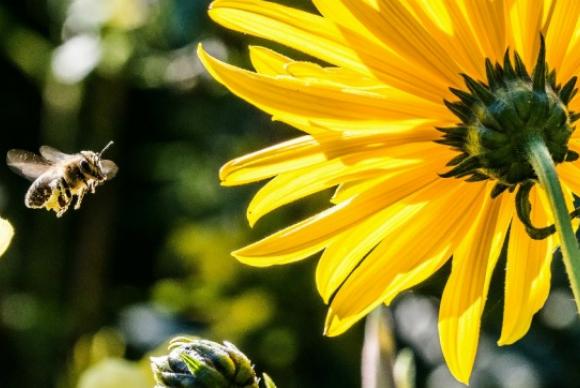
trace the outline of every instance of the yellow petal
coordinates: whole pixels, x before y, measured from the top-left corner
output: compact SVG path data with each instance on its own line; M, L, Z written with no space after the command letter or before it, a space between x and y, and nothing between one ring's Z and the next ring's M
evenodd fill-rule
M468 10L465 9L463 2L453 1L446 1L447 10L453 22L455 43L458 47L458 51L464 54L456 54L461 58L463 55L465 58L461 60L462 67L466 73L478 79L483 79L485 74L484 69L484 60L486 56L479 41L481 37L477 35L467 14Z
M506 18L504 5L504 1L497 1L465 0L465 9L470 23L482 49L484 57L489 58L493 61L499 60L502 58L507 47L506 43L507 39L505 22ZM484 64L484 60L480 58L480 64Z
M314 3L322 15L331 20L338 26L347 44L355 50L361 62L365 63L377 78L387 84L416 95L440 103L442 98L451 97L447 95L449 85L446 81L433 77L432 72L420 65L410 62L387 46L362 19L358 19L349 8L349 3L344 1L330 0L314 0ZM472 45L468 42L461 47L461 57L471 61L472 63L476 61L473 48L477 45ZM373 0L361 0L362 3L377 10L377 6ZM423 5L427 8L433 8L432 2L424 0ZM482 64L478 63L477 68L482 69ZM446 41L446 45L450 42Z
M575 197L573 191L568 187L564 181L560 181L562 182L562 189L567 208L570 212L576 208L575 203ZM544 192L540 197L544 204L544 209L550 209L550 204ZM578 229L580 225L580 219L576 217L577 218L572 219L572 225L574 230ZM557 233L551 237L553 237L555 246L559 246L560 242ZM554 223L554 219L550 211L547 210L549 219Z
M353 325L367 314L366 310L361 313L344 318L340 318L332 309L332 306L328 310L327 315L325 320L324 333L325 336L332 337L340 335L347 331Z
M274 76L287 73L286 69L286 65L292 62L292 59L273 50L259 46L249 46L250 54L250 58L252 65L257 72L266 75Z
M434 171L434 166L429 164L417 166L416 170L409 171L389 178L388 184L380 184L359 195L332 207L316 215L265 238L233 253L236 258L245 263L256 266L267 266L277 264L283 264L303 259L328 245L332 239L363 221L369 216L404 198L434 181L441 181Z
M542 31L542 25L544 13L543 0L512 0L504 2L508 8L507 12L508 22L506 25L510 30L507 35L509 39L509 47L517 51L522 58L528 69L530 69L534 66L539 48L539 43L540 37L539 32Z
M219 174L222 185L226 186L241 185L269 178L278 174L294 170L325 161L327 158L321 149L320 143L311 136L302 136L252 153L235 159L225 164L220 170Z
M207 69L214 78L226 86L235 94L263 110L283 120L307 121L312 120L329 123L346 122L353 127L364 127L370 125L375 127L399 120L422 118L439 118L444 120L449 118L449 112L440 105L434 104L394 89L390 90L389 95L361 91L354 89L343 89L289 77L273 77L250 72L221 62L210 56L200 47L197 53Z
M374 91L379 93L384 90L388 93L388 87L376 79L351 70L339 67L324 67L312 62L300 61L296 61L273 50L258 46L250 46L250 59L255 70L259 73L272 76L281 75L286 75L308 81L321 82L325 81L332 85L343 87Z
M572 136L569 141L568 146L568 147L574 151L579 152L580 152L580 131L573 131ZM576 162L570 162L577 165L578 165L578 161L574 161ZM560 165L557 165L557 167L561 167L561 163Z
M313 0L313 3L321 14L326 18L330 20L340 27L349 31L357 32L370 41L373 41L379 44L383 43L362 23L357 19L343 2L334 0ZM360 0L364 2L369 3L369 0Z
M214 21L228 28L255 36L274 41L334 64L347 67L369 75L369 71L358 58L354 52L344 41L340 32L333 24L324 18L313 14L270 2L258 0L217 0L210 5L209 15Z
M566 162L558 165L557 170L558 174L560 178L566 186L570 188L575 194L580 194L580 167L577 162Z
M383 182L390 175L384 176L386 175L375 171L371 171L361 179L350 182L343 183L338 186L337 187L330 201L335 204L345 201L352 197L356 196L365 191ZM392 174L393 176L397 174Z
M568 52L563 59L561 67L558 70L558 77L560 82L565 82L571 77L580 73L580 55L575 54L580 52L580 39L577 39L569 44ZM576 106L571 106L573 110L577 111L578 108L579 98L575 98L571 102ZM574 133L578 136L578 130Z
M266 179L276 175L310 166L347 155L366 150L379 149L385 150L383 155L393 157L388 150L396 146L425 143L435 144L431 142L441 136L431 125L415 127L410 122L407 129L402 123L400 128L395 127L382 128L381 132L363 131L348 132L328 131L324 132L318 126L319 132L313 136L304 136L281 143L235 159L225 164L220 170L220 178L222 185L227 186L239 185ZM312 128L305 128L294 123L294 125L313 133ZM442 150L450 160L453 156L452 152L446 152Z
M0 218L0 256L3 255L9 246L12 239L14 235L14 230L10 222L4 219Z
M422 211L423 207L428 205L427 202L420 202L417 193L410 193L415 195L407 199L402 199L403 204L395 204L372 215L345 234L337 239L326 248L318 264L316 274L316 280L318 291L326 303L352 271L373 248L388 236L397 234L396 230L402 228L401 224L414 225L417 212ZM395 184L389 178L379 183L374 184L390 185ZM441 190L437 187L431 187L431 192ZM421 198L426 198L426 194L421 194Z
M335 67L323 67L317 64L311 62L295 61L286 64L285 68L288 75L308 81L325 81L333 85L340 87L353 88L380 93L384 92L388 95L390 91L390 87L377 80L343 68Z
M512 213L513 203L507 194L493 200L487 195L485 199L485 204L478 218L471 228L469 234L461 243L454 253L451 273L444 290L440 307L439 320L439 332L443 355L451 372L457 380L467 384L471 373L477 350L480 330L480 322L492 273L499 255Z
M330 298L351 272L372 249L389 234L391 230L398 229L403 225L408 225L409 220L417 218L418 213L422 211L425 205L423 202L402 207L395 205L370 216L363 222L355 227L348 233L337 238L325 250L318 264L316 274L316 282L318 290L324 301L328 302Z
M409 9L428 31L436 30L438 32L444 32L447 37L455 35L455 29L454 20L448 10L448 5L446 0L409 0L406 5ZM437 32L437 39L440 36Z
M552 238L541 240L534 240L529 237L522 224L516 216L512 222L508 248L505 287L504 313L501 337L498 342L499 346L513 343L525 335L529 329L533 315L543 306L548 296L550 287L550 266L554 247ZM543 226L550 224L551 222L535 187L530 196L532 207L532 221L534 225Z
M325 18L274 3L258 0L217 0L212 3L209 14L212 19L228 28L274 41L321 59L326 62L377 78L385 83L430 100L435 103L440 104L442 96L448 93L448 84L432 79L421 67L403 61L375 39L370 39L356 30L344 30ZM417 83L418 78L426 82Z
M340 288L333 299L331 308L342 321L353 315L358 315L364 311L368 312L382 302L390 302L397 294L429 276L444 264L451 254L456 237L461 239L461 234L471 220L467 217L472 209L478 210L486 184L467 184L458 180L445 180L439 179L429 186L406 199L401 200L394 204L401 212L414 212L416 216L407 218L405 222L395 225L389 229L381 230L382 234L376 235L369 231L370 238L375 240L365 241L364 248L373 250L365 256L363 248L356 255L360 259L364 258ZM340 257L328 259L329 264L336 266L332 259L339 261ZM334 276L345 276L345 271ZM421 243L417 245L417 238L421 238ZM378 242L378 237L382 237L382 241ZM378 245L373 249L373 242Z
M417 67L421 67L429 72L433 78L440 80L450 86L461 87L459 74L461 70L457 65L454 59L449 55L444 47L432 36L400 1L392 0L378 0L377 9L358 0L340 0L352 13L363 24L394 51L403 58Z
M278 175L261 188L256 194L249 205L247 211L248 220L251 226L266 214L282 206L317 192L323 191L340 183L358 179L370 171L381 171L386 174L392 172L404 173L413 166L426 163L423 159L426 155L432 155L437 154L441 147L431 141L417 144L406 144L399 147L373 149L365 152L363 146L359 152L354 152L297 170ZM440 159L438 167L444 164L444 160ZM436 171L432 171L435 177Z
M565 59L569 47L569 43L574 35L580 14L580 2L577 0L559 0L554 3L554 8L550 18L546 33L546 47L550 49L547 50L547 61L550 67L558 70L559 81L566 82L568 78L575 74L567 74L561 72L562 63ZM570 57L578 57L578 55L571 54Z
M424 27L442 47L464 72L482 80L484 73L484 61L486 56L479 41L481 37L474 31L473 21L469 19L468 11L477 13L477 23L488 23L487 26L497 24L498 20L493 18L496 14L478 13L470 7L462 7L463 2L443 0L409 0L408 5L411 10L421 22ZM485 36L495 35L498 28L494 28L486 31ZM476 6L480 7L485 2L478 2Z

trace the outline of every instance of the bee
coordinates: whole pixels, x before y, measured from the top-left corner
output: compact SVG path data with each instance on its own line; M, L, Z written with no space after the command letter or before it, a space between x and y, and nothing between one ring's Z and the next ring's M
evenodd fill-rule
M7 152L7 165L15 172L33 182L25 195L25 205L29 208L45 208L50 211L56 212L56 217L61 217L68 209L73 202L75 210L80 208L84 196L87 192L95 193L96 187L111 179L116 175L118 168L112 160L103 160L100 156L113 144L112 140L98 153L91 151L81 151L75 154L67 154L49 146L41 146L39 150L40 155L23 150L13 149Z

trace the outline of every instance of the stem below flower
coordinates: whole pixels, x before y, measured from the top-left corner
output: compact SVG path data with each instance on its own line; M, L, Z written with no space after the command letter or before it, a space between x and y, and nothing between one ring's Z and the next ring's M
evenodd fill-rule
M542 138L531 138L527 146L528 159L534 170L539 180L540 184L547 194L555 221L556 229L559 235L562 255L578 311L580 314L580 251L576 237L572 227L571 220L565 201L562 190L552 158Z
M395 357L395 352L390 323L390 321L387 310L381 305L368 315L365 327L365 335L363 347L361 364L362 384L362 388L384 388L395 387L395 382L393 374L393 366L392 362Z

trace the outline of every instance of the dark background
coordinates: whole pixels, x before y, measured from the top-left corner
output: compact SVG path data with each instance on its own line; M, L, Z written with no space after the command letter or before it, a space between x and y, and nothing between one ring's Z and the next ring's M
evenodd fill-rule
M363 330L360 324L339 338L322 337L325 307L316 292L314 281L315 258L286 267L256 269L240 265L229 252L326 206L327 193L282 209L250 230L244 218L246 204L259 185L236 188L220 188L217 175L220 166L228 160L298 134L229 94L206 75L194 53L199 41L211 52L232 63L248 67L246 44L264 42L230 32L212 23L206 16L207 0L3 0L0 4L0 117L2 128L1 153L15 147L34 151L44 143L72 153L82 149L99 150L111 139L116 143L106 154L121 167L117 177L86 198L81 209L58 219L52 213L24 208L23 199L29 183L4 168L0 168L0 209L17 230L11 246L0 262L0 387L130 387L122 378L132 372L150 379L147 357L153 352L163 352L167 338L184 333L233 342L251 358L260 371L267 371L281 387L358 387ZM578 387L580 332L559 258L554 263L554 291L549 302L525 339L513 347L496 348L503 308L501 301L504 262L500 262L484 319L485 332L471 387ZM413 349L415 362L399 361L395 370L417 369L417 387L455 387L442 361L436 335L436 310L447 267L426 285L398 299L390 313L397 349ZM291 4L312 10L308 0L287 1Z

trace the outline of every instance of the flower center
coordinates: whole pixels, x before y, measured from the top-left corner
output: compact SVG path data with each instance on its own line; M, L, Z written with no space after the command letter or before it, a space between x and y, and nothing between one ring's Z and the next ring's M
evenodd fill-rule
M536 64L531 75L516 51L512 62L508 48L502 63L493 64L488 58L485 64L487 82L480 82L462 73L468 91L450 88L451 92L460 99L456 102L443 101L452 113L460 119L460 123L453 127L438 129L445 134L436 142L450 146L460 154L448 162L450 170L440 175L446 178L464 178L468 181L481 181L489 179L497 181L491 194L494 199L508 188L512 192L517 187L524 188L517 196L516 205L521 221L537 234L532 238L544 238L555 231L554 227L535 229L529 220L529 192L537 177L527 155L527 145L533 140L542 140L547 147L555 164L578 159L578 153L568 149L569 138L575 129L572 125L580 116L567 107L577 91L575 75L563 85L557 83L555 70L548 72L545 57L545 45L543 36Z

